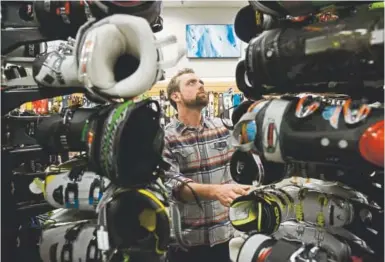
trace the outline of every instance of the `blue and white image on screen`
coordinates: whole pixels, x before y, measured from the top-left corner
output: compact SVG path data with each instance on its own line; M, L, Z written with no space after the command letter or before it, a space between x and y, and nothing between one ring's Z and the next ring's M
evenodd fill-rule
M187 56L187 57L192 58L223 58L240 57L241 53L240 50L240 40L236 36L233 24L224 24L222 25L186 25Z

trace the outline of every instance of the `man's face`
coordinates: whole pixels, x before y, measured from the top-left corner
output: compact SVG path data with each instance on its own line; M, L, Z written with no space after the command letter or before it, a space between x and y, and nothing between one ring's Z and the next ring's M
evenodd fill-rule
M208 95L204 89L203 81L198 78L194 73L190 73L188 74L184 74L179 77L180 95L180 103L184 106L190 108L202 108L208 105Z

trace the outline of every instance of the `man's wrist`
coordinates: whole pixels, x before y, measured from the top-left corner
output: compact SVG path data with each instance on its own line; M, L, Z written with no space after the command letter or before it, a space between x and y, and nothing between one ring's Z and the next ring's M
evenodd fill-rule
M172 192L172 196L173 196L175 200L182 202L186 202L181 195L182 194L184 189L188 183L194 183L193 180L185 178L183 178L183 183L182 181L178 181L178 182L174 188L173 188ZM189 190L188 187L187 189Z
M217 200L217 193L218 187L221 185L204 184L194 183L196 182L192 182L188 184L191 188L191 189L185 185L181 188L181 192L182 198L191 200L194 200L193 195L191 191L193 189L199 198L201 198L207 200Z
M209 195L209 198L213 200L217 200L217 193L218 187L221 185L217 185L215 184L213 185L209 185L208 191Z

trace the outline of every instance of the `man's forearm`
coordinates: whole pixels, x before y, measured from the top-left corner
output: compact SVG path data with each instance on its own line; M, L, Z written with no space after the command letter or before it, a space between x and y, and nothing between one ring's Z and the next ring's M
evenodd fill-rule
M195 200L194 196L191 189L193 189L197 196L202 199L205 200L217 200L216 195L216 189L218 185L209 184L189 183L188 182L188 186L186 185L182 186L181 190L180 191L180 196L183 200L188 201Z

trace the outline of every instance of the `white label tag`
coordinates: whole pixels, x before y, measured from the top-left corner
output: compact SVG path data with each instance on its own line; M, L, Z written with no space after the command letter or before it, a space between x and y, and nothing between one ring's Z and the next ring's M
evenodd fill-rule
M99 250L108 251L110 248L109 242L108 235L107 231L102 230L98 230L97 232L97 236L98 248Z

